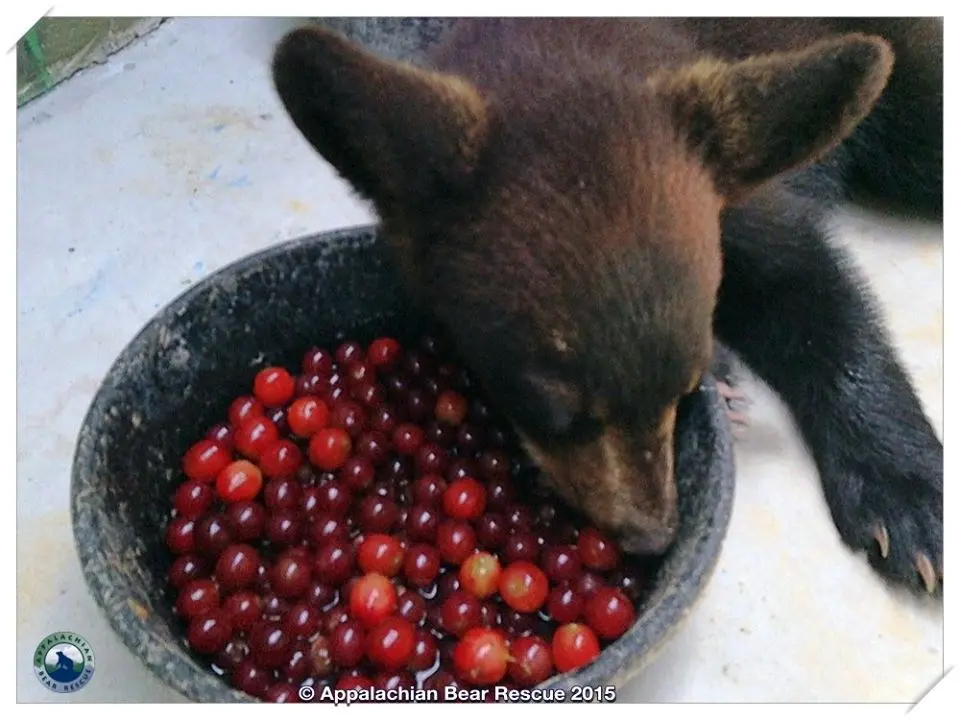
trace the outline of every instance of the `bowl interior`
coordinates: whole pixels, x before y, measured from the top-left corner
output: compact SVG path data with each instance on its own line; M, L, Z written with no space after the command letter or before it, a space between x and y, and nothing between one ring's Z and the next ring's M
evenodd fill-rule
M162 538L172 491L179 481L182 454L210 425L221 420L229 401L248 390L256 370L270 363L296 367L305 349L313 344L331 345L347 336L366 342L383 333L412 341L429 327L406 300L380 249L375 229L367 226L289 242L234 264L201 282L161 311L126 348L106 377L80 430L73 468L72 507L75 541L89 588L121 639L158 677L191 700L202 702L250 701L249 696L231 689L199 663L182 641L165 575L170 559ZM710 575L727 528L733 492L732 456L728 428L712 381L708 378L701 389L683 402L678 421L676 468L680 495L681 528L678 539L658 571L655 590L634 628L609 648L597 662L575 674L550 679L550 686L607 682L634 672L689 609Z

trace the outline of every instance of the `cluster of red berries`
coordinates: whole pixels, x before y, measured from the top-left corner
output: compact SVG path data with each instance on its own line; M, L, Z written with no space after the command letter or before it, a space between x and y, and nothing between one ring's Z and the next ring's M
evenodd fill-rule
M379 338L366 347L346 341L333 352L315 347L305 354L297 376L282 367L267 367L256 373L251 395L239 397L227 408L226 421L213 427L183 457L185 480L174 492L172 518L166 528L166 544L175 556L167 574L188 645L239 691L273 702L296 701L298 686L350 688L431 688L503 685L527 688L593 661L605 645L625 633L635 620L643 575L624 564L617 544L536 489L536 470L525 464L514 440L479 397L468 372L443 359L431 338L407 351L391 338Z

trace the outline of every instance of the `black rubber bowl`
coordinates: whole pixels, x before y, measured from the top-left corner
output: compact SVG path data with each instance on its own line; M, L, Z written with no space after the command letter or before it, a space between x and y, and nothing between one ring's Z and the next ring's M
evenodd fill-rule
M423 329L423 319L414 317L381 253L374 228L363 227L293 241L245 259L205 279L161 311L126 348L107 375L82 425L74 460L71 503L75 541L89 589L119 637L157 677L189 699L200 702L250 701L247 695L233 690L196 660L181 640L164 574L170 560L162 536L183 453L207 427L220 420L229 400L248 391L255 370L269 363L296 365L304 349L316 343L331 344L346 334L363 341L384 333L412 339ZM692 608L712 573L729 523L734 487L732 448L727 420L712 380L706 379L701 389L683 403L679 417L677 471L680 493L681 526L677 540L655 579L655 587L635 626L589 666L574 674L550 679L548 686L619 684L642 668Z

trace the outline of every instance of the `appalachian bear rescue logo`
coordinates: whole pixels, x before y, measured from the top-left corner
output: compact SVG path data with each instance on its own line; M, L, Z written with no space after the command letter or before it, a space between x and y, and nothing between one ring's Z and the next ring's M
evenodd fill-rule
M35 651L33 664L35 674L39 681L52 692L63 693L71 693L80 690L89 683L95 668L95 659L91 646L83 637L71 632L57 632L49 635L40 642Z

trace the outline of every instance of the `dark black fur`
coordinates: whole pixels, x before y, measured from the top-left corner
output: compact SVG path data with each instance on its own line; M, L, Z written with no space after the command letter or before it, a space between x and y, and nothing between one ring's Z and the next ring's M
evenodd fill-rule
M937 567L942 569L943 485L942 445L926 417L907 376L896 357L869 292L844 253L830 243L822 227L822 208L784 192L766 196L726 212L723 225L724 273L716 316L716 332L785 400L816 461L830 512L843 540L853 548L867 549L877 571L914 588L919 585L915 552L924 551ZM889 533L890 557L879 559L874 531L881 522Z
M799 47L830 34L857 32L879 35L891 43L896 57L893 75L875 108L843 144L818 164L793 174L789 184L800 194L831 205L850 200L881 206L905 215L942 219L943 147L943 18L879 18L698 18L681 21L703 44L722 57L737 59L754 54Z

